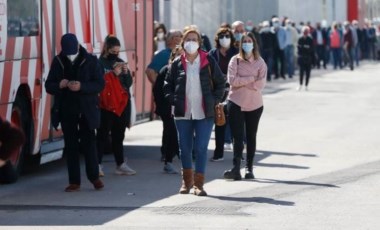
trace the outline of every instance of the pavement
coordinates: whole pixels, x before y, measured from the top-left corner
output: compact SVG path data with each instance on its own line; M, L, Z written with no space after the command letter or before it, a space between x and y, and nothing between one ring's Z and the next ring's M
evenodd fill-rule
M103 179L106 188L96 192L85 178L83 164L82 171L82 187L80 192L72 193L63 192L67 182L67 174L64 160L47 164L24 176L16 184L0 186L0 229L277 229L380 229L379 215L380 211L380 169L379 138L380 96L379 92L380 78L380 65L376 62L364 62L356 70L313 70L308 91L296 91L298 77L292 80L278 80L268 83L264 91L264 111L259 125L257 151L254 170L256 180L228 181L222 179L223 171L232 167L232 150L225 151L224 162L208 162L205 187L208 197L178 194L181 178L179 174L175 175L164 174L160 154L162 123L158 120L139 124L126 131L125 152L129 165L138 172L135 176L119 176L114 174L115 167L112 155L105 155L104 170L106 175ZM213 136L209 145L209 158L215 146ZM181 162L175 158L174 165L179 171Z

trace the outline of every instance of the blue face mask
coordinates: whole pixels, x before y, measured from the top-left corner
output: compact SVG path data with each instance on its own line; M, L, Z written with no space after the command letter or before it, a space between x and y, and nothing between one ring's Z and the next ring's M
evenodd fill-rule
M249 54L251 51L252 53L252 51L254 47L253 43L243 43L242 46L242 48L245 53L245 54Z
M236 41L240 42L241 39L243 35L242 33L235 33L234 36Z

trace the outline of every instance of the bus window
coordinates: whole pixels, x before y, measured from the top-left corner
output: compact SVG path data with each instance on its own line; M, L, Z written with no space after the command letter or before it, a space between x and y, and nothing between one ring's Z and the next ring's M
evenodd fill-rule
M7 31L8 37L19 37L34 36L38 36L40 32L39 17L39 7L38 0L7 0L7 20L8 18Z

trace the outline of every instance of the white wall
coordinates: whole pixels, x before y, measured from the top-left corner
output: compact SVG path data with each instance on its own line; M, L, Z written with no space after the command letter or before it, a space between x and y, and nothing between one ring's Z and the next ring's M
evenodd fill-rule
M316 22L320 22L323 18L327 20L329 24L333 21L339 21L344 22L347 18L347 0L279 0L279 16L287 16L293 20L297 22L304 21L304 22L311 21L314 26Z

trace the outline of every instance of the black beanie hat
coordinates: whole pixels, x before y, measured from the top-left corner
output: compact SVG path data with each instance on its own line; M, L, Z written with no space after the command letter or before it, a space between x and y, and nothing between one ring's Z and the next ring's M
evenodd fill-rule
M78 51L78 43L79 45L77 38L74 34L70 33L66 33L68 34L63 35L61 39L61 43L62 53L64 55L72 55L77 53Z

